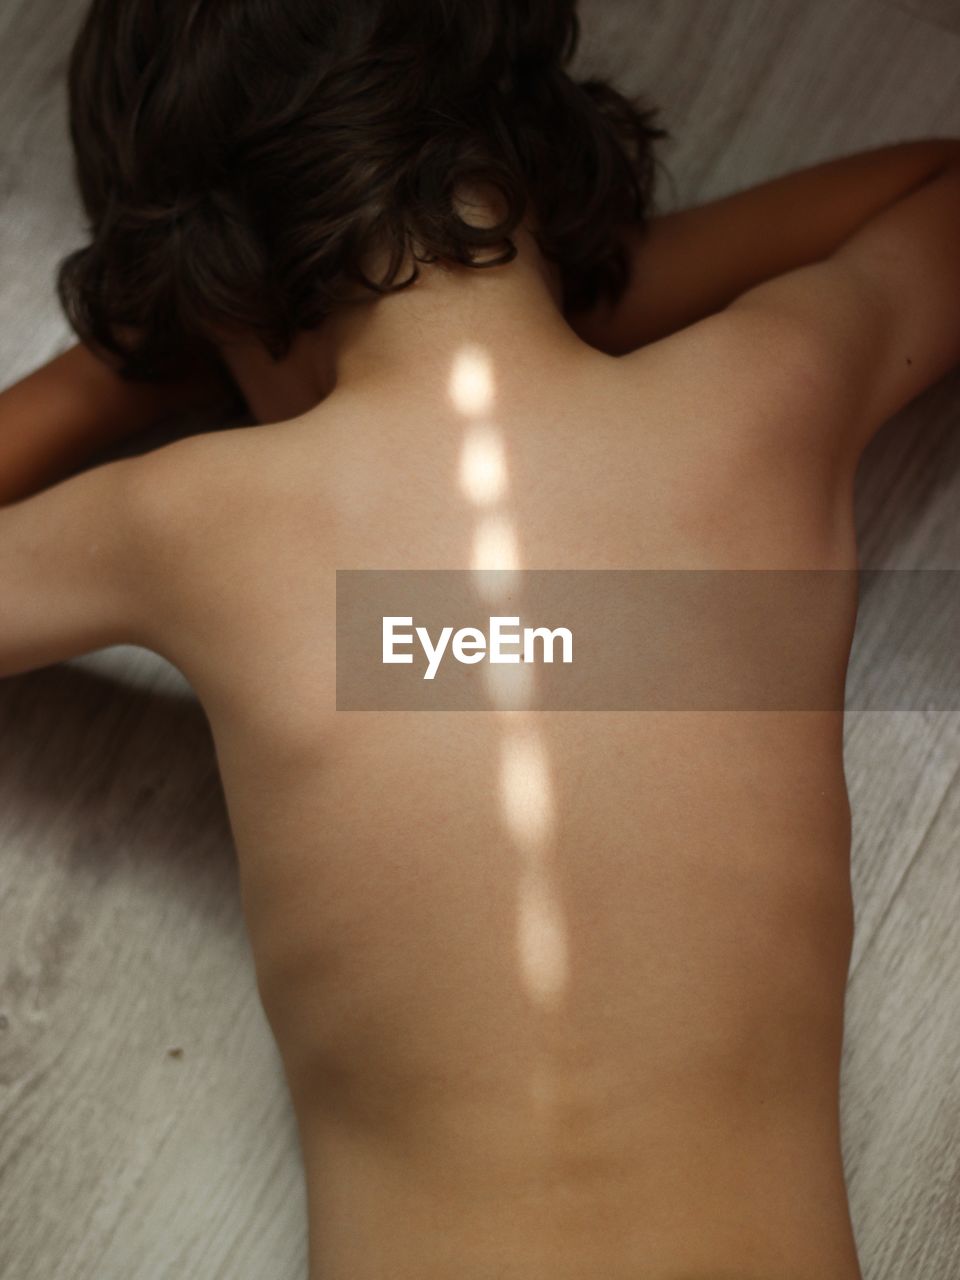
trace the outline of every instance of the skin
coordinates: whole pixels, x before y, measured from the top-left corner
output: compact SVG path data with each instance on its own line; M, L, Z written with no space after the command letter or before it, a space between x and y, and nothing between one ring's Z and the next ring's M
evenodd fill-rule
M517 262L480 273L434 266L414 289L369 308L340 312L322 334L304 336L282 371L245 359L242 341L222 353L251 403L284 411L268 426L202 435L85 473L0 512L1 585L9 610L0 637L0 674L11 674L111 643L144 643L184 671L210 718L233 828L259 991L284 1061L304 1152L314 1279L466 1276L532 1280L800 1280L860 1278L843 1181L837 1110L843 995L853 930L840 711L339 713L335 710L334 572L338 568L459 568L470 564L485 513L459 482L467 418L451 397L451 373L466 344L483 352L495 395L488 415L503 448L507 486L498 501L525 568L855 568L851 489L858 455L882 419L950 366L958 290L935 291L934 273L960 269L945 251L960 205L957 172L910 202L912 234L939 246L909 337L912 363L892 376L856 363L889 339L862 270L868 251L738 304L618 359L587 345L558 311L558 283L524 228ZM825 620L811 663L829 683L843 669L854 619L842 601ZM770 619L749 640L762 651Z

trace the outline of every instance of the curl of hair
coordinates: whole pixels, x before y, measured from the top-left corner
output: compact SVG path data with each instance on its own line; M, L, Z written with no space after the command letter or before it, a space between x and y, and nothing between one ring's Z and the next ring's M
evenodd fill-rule
M115 357L128 378L163 378L229 331L254 332L276 359L285 355L297 331L316 329L335 306L359 296L373 299L413 284L421 264L443 260L481 269L511 261L518 253L512 235L531 207L539 249L559 267L565 309L577 310L621 297L629 272L621 235L626 224L645 224L652 200L655 140L671 136L653 122L657 113L599 79L573 80L566 69L580 38L574 0L94 0L72 50L68 77L70 124L77 182L89 224L90 242L61 261L56 281L61 305L79 338ZM503 216L496 226L474 227L459 214L453 197L460 183L492 185L503 198ZM386 249L386 266L372 278L367 272L368 253Z

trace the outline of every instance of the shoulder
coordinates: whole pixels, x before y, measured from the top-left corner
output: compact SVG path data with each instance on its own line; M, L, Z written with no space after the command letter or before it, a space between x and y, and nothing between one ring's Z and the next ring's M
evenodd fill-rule
M768 390L794 390L797 395L812 394L819 396L835 392L835 369L826 340L815 324L799 322L786 308L767 308L734 304L621 358L625 365L632 361L637 370L655 363L694 378L694 387L705 389L719 381L764 395Z
M298 466L295 433L282 424L221 429L184 437L139 456L128 480L128 503L142 542L152 548L159 563L181 574L237 544L238 536L275 528L277 513L293 500L303 469Z
M323 496L315 445L293 423L218 430L187 437L141 456L130 500L152 603L149 647L177 666L203 699L220 685L223 670L232 663L246 661L250 635L271 622L285 597L296 593L291 574L307 534L320 560L326 537Z
M178 626L200 596L202 556L196 550L206 541L215 541L226 521L218 515L229 506L223 496L237 490L214 478L215 469L206 446L181 441L150 454L122 458L87 468L24 499L0 507L0 597L4 604L0 621L0 674L13 674L115 645L133 644L152 649L177 663L174 648Z
M133 461L127 484L132 511L146 533L164 537L175 537L179 531L188 539L235 493L239 500L261 470L262 444L254 436L261 428L230 428L183 437L139 455ZM184 527L176 518L186 508L195 519Z
M818 334L782 315L765 316L749 310L720 312L619 360L627 376L626 394L635 396L639 415L654 413L664 429L657 434L670 461L671 507L739 560L756 556L806 564L847 564L854 559L853 482L858 457L846 435L850 393L827 347Z
M133 458L126 482L128 518L138 547L144 588L150 602L148 646L175 664L191 679L188 638L205 630L216 615L228 584L236 578L235 565L247 540L247 531L264 523L269 505L269 451L257 434L267 428L229 428L185 437Z
M785 309L731 306L620 359L620 363L638 387L657 383L698 432L720 432L731 446L737 443L759 450L772 445L785 463L794 452L807 463L816 460L847 473L852 457L840 446L850 410L850 392L826 336L813 324L800 322Z

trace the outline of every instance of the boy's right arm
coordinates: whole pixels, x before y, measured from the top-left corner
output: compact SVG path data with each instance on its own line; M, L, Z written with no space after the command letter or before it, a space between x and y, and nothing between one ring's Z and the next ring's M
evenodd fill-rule
M179 381L145 382L124 379L82 343L74 345L0 392L0 505L18 500L60 480L88 462L99 451L141 431L172 414L191 410L212 412L228 403L231 389L226 373L213 366L187 370Z

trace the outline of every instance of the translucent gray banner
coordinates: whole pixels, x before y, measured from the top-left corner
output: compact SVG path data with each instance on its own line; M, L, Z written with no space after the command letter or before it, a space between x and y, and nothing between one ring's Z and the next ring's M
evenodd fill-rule
M337 570L337 710L935 710L960 708L960 570Z

